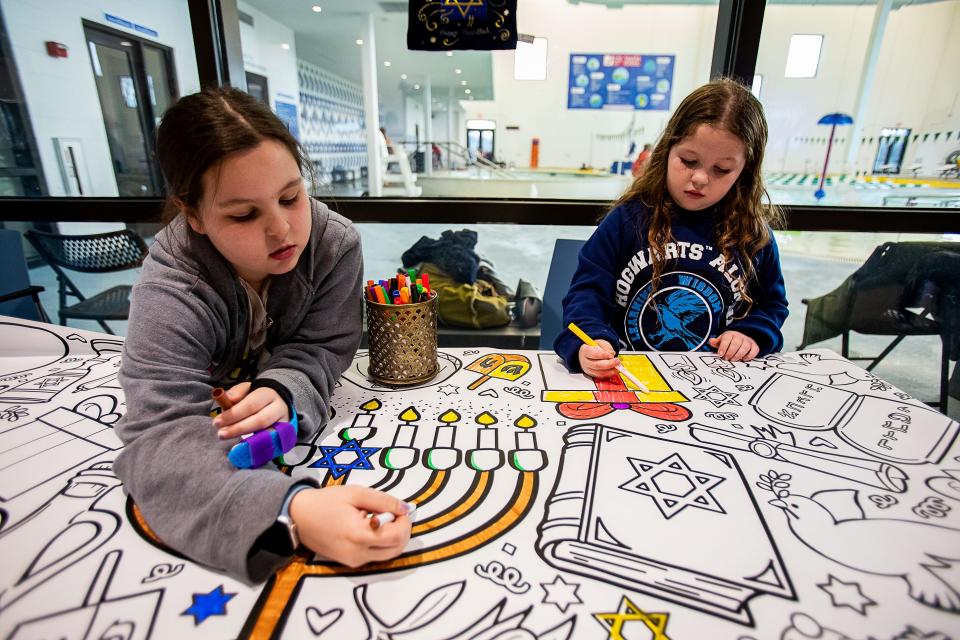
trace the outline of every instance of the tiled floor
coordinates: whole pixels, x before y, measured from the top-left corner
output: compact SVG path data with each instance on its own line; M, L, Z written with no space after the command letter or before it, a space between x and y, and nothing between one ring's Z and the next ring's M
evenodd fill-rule
M860 265L876 244L896 237L867 234L788 233L778 235L791 314L783 328L786 350L794 350L802 339L805 307L800 299L816 297L832 290ZM513 285L521 276L543 290L555 237L586 238L592 230L587 227L520 227L512 225L484 225L479 228L478 252L491 259L504 282ZM924 400L934 400L938 393L938 368L941 342L937 336L907 338L874 370L875 374L902 389ZM378 278L394 271L400 263L400 254L423 234L436 238L443 229L440 225L360 224L366 258L365 275ZM137 276L136 270L111 274L76 274L74 281L82 292L96 292L116 284L133 283ZM53 271L46 266L31 270L31 282L47 288L42 297L44 306L56 322L57 286ZM854 335L851 341L852 355L872 355L880 352L889 341L885 337ZM71 321L71 325L96 331L100 328L93 322ZM836 338L814 346L840 350L840 339ZM960 400L952 400L949 414L960 419ZM126 335L127 322L115 322L110 324L119 335Z

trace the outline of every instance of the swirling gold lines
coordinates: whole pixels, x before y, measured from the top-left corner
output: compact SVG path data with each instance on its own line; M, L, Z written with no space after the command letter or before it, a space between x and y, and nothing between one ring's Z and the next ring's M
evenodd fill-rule
M427 2L418 10L418 20L424 23L424 26L428 32L436 31L440 26L439 20L435 17L439 14L441 19L445 17L445 8L438 2Z

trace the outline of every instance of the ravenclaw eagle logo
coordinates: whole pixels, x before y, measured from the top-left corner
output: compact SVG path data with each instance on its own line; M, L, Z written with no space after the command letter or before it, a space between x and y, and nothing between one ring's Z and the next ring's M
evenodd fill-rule
M702 299L694 293L688 290L680 289L672 292L665 296L663 300L652 306L660 328L648 335L649 341L659 349L673 340L680 340L685 346L686 350L692 350L700 346L703 337L688 330L687 326L693 324L707 313Z

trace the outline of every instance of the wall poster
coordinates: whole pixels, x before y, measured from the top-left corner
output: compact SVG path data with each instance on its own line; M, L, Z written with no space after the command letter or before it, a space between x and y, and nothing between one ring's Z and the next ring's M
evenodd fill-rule
M621 54L575 53L570 55L567 109L624 109L665 111L670 109L675 61L675 55Z

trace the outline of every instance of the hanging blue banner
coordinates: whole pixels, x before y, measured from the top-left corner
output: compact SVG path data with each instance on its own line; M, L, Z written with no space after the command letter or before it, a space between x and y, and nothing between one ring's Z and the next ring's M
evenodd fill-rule
M568 97L567 109L669 110L672 89L675 55L574 53L570 55Z
M454 50L491 50L516 49L517 37L517 0L409 0L407 44L409 50L443 51Z

